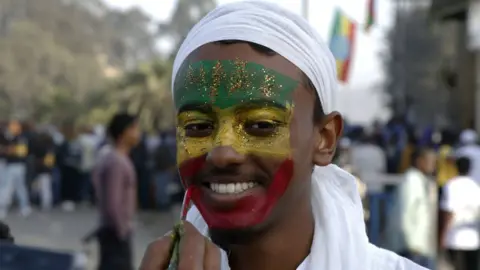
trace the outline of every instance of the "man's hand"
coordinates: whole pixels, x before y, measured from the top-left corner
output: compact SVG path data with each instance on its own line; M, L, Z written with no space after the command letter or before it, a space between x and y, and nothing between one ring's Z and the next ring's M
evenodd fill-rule
M209 240L199 233L197 229L190 223L185 221L183 224L184 233L180 240L179 257L178 270L220 270L220 263L221 255L219 248ZM140 270L163 270L167 269L169 265L172 247L174 244L174 239L171 233L153 242L148 246L141 264Z

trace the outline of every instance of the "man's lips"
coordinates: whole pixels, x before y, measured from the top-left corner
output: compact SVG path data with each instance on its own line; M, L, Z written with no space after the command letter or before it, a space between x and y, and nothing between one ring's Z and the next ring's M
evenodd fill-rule
M235 193L220 193L215 191L208 187L203 186L196 191L199 192L203 202L210 207L218 211L227 211L237 207L238 203L251 198L258 198L266 195L266 189L258 185L248 189L241 192Z

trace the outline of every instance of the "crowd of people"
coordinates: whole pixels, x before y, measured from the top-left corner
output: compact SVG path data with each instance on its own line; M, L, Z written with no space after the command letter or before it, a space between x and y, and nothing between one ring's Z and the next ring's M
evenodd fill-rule
M401 176L402 181L394 186L387 185L386 190L391 196L390 205L384 226L385 237L383 245L388 248L430 269L435 269L436 261L444 255L454 266L456 270L469 269L476 270L480 268L480 150L477 133L472 130L454 131L450 130L436 131L430 129L416 130L403 121L396 119L383 126L377 125L370 129L356 127L349 130L341 143L337 163L360 177L364 176L392 174ZM370 179L361 179L367 183Z
M52 126L44 125L35 126L30 123L19 121L15 119L0 125L0 219L5 218L13 204L17 205L21 215L28 217L36 205L40 211L47 211L55 207L60 207L66 211L73 211L76 207L94 205L96 200L92 183L92 174L97 161L106 153L111 146L102 126L75 128L68 126L58 129ZM142 134L138 145L132 149L130 156L134 164L135 171L138 177L138 195L140 209L157 209L163 211L169 209L171 203L181 196L181 190L176 174L175 135L173 131L164 131L152 135Z

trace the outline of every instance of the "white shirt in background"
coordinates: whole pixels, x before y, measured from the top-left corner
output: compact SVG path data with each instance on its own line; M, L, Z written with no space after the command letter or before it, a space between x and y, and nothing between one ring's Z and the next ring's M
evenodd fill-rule
M431 228L436 228L437 224L437 189L434 181L430 179L417 169L411 168L405 174L405 180L398 186L397 197L392 215L390 232L395 232L391 237L389 247L396 252L416 252L422 255L432 257L436 256L436 232Z
M471 163L471 169L469 174L480 186L480 146L475 144L468 144L463 146L462 146L455 151L455 156L458 157L466 157L470 159Z
M440 203L441 210L453 213L453 219L451 225L448 229L445 241L447 248L457 250L475 250L480 248L480 187L471 177L463 176L458 176L448 181L447 183L443 188L443 196Z
M382 148L376 145L372 144L360 144L352 146L351 151L351 162L354 171L360 174L365 173L373 173L371 172L386 173L386 155Z

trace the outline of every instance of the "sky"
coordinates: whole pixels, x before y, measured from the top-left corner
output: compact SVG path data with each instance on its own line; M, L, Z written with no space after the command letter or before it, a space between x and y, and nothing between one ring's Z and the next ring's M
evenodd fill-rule
M309 0L308 8L309 12L308 19L324 39L328 42L335 9L339 8L358 23L358 28L349 81L339 87L337 108L349 121L364 124L377 119L386 119L389 111L384 108L381 94L381 90L385 75L384 74L381 60L379 56L381 52L386 50L385 36L393 21L393 8L392 0L376 0L376 23L370 32L366 33L362 30L367 14L367 0L335 0L331 1L323 0ZM175 5L176 0L103 0L112 7L123 9L135 6L139 7L156 20L161 21L168 20ZM302 0L264 0L273 1L291 10L300 14L302 9ZM220 5L241 0L216 0Z

